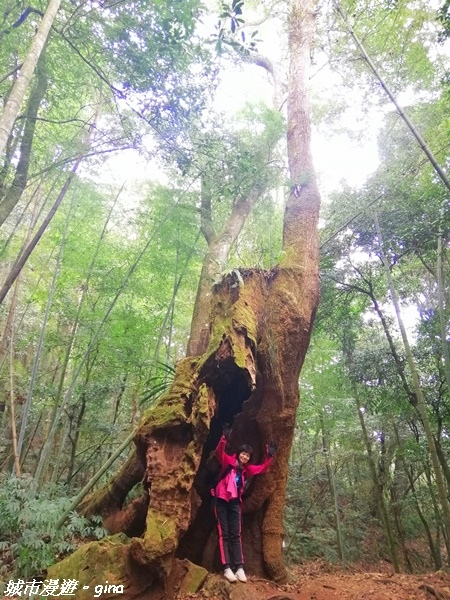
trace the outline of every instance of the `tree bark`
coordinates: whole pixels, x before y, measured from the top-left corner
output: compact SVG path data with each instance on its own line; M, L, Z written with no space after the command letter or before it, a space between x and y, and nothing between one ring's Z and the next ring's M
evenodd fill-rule
M208 344L209 334L209 316L211 305L211 289L215 281L219 279L226 266L231 248L239 235L254 204L264 191L260 187L255 187L248 197L239 199L234 205L227 221L219 234L215 233L212 223L211 202L208 183L203 176L202 180L201 203L201 229L209 246L203 262L194 308L189 339L186 354L190 356L197 356L205 352Z

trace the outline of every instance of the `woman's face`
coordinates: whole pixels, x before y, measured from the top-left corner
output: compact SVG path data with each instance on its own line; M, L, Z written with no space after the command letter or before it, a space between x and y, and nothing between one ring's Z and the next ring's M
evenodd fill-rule
M240 464L244 465L248 463L250 459L250 454L244 451L242 451L238 456L238 460Z

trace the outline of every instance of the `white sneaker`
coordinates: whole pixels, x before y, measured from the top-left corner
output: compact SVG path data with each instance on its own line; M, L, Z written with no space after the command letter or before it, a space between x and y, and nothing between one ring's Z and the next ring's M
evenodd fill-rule
M235 578L241 582L247 582L247 578L244 571L242 567L238 569L235 574Z
M227 581L232 582L236 582L237 580L237 578L231 569L232 568L226 568L224 571L224 576ZM242 569L241 570L243 573Z

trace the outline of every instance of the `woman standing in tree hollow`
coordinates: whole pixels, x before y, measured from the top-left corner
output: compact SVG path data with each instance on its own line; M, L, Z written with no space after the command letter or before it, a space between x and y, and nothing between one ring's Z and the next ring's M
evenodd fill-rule
M231 433L230 427L225 426L220 440L216 449L216 455L221 465L218 483L212 492L215 497L215 505L214 510L217 522L220 554L224 572L224 577L230 582L246 582L247 580L243 567L244 563L241 538L241 503L246 479L255 475L265 472L269 467L276 450L276 444L270 443L266 449L266 457L262 464L256 465L249 464L252 454L251 446L244 444L239 447L236 454L230 455L224 450ZM236 569L234 574L231 568L230 553Z

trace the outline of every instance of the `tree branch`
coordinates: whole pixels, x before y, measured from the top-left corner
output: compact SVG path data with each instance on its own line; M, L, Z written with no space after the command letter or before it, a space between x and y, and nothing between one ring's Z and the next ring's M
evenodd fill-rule
M13 69L8 73L1 78L0 80L0 84L12 75L13 75L18 71L20 70L23 64L24 63L20 63Z

